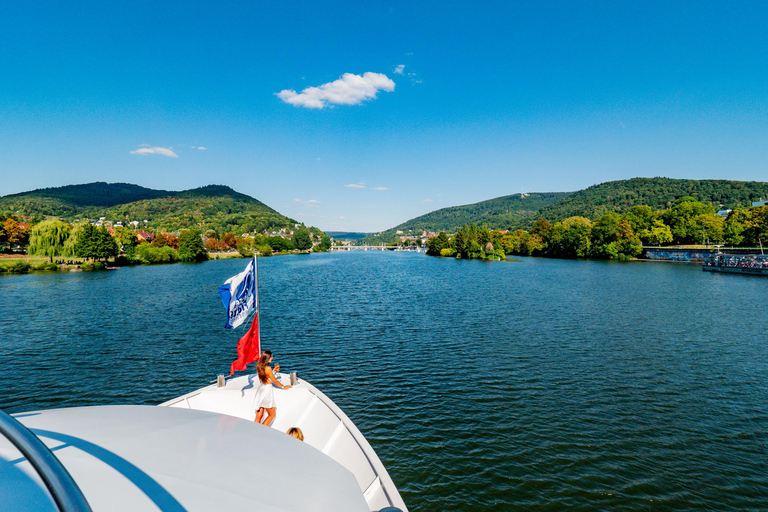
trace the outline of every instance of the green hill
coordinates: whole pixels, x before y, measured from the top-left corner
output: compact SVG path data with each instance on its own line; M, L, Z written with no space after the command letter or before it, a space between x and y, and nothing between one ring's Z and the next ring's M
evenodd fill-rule
M516 229L532 223L537 217L540 210L568 196L568 192L515 194L472 204L443 208L410 220L386 231L362 239L360 243L374 244L379 243L387 243L397 240L397 231L401 231L405 234L411 234L420 235L423 231L434 232L445 231L453 234L462 224L475 222L478 226L486 222L491 229Z
M178 231L186 228L213 229L220 233L258 231L273 227L293 225L295 221L282 215L258 200L225 186L213 185L185 191L173 191L155 190L129 184L96 182L88 184L42 189L0 197L0 210L33 217L55 216L70 221L82 218L96 219L102 217L112 222L121 221L125 223L133 221L165 231Z
M444 208L410 220L384 232L364 238L361 243L387 243L397 240L396 232L401 230L405 234L420 234L425 231L454 233L462 224L475 222L478 226L487 223L490 229L528 229L539 216L554 221L574 216L581 216L593 219L609 211L623 212L636 205L649 205L655 210L669 208L675 200L689 195L700 201L713 204L717 208L732 209L737 207L750 206L751 202L768 197L768 183L725 180L695 180L658 178L635 178L602 183L576 192L547 193L515 194L468 205Z
M658 178L637 178L601 183L576 192L558 202L543 208L540 212L540 216L553 220L576 216L595 218L608 211L623 212L636 205L649 205L655 210L669 208L675 200L685 196L691 196L702 202L713 204L717 208L733 209L737 207L750 206L751 202L768 196L768 182L750 182L727 180L698 180Z

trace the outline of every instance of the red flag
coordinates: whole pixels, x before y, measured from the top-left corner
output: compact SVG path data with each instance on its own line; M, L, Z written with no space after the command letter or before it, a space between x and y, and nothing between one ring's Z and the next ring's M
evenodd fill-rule
M260 355L260 344L258 322L258 310L254 315L251 327L248 331L239 341L237 346L238 358L231 364L230 377L236 371L241 371L246 369L246 365L259 359Z

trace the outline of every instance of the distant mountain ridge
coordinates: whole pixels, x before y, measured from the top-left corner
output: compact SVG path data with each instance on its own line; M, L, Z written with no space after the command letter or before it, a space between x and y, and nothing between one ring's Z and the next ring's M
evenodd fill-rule
M419 235L423 232L435 232L444 231L452 233L464 224L475 223L479 225L487 223L489 227L496 229L516 229L520 226L534 223L540 210L569 196L571 192L548 192L539 193L513 194L471 204L443 208L412 219L385 231L362 239L360 243L370 244L394 242L398 239L398 230L406 235L410 234Z
M668 208L678 199L685 196L690 196L702 202L713 204L719 210L721 206L729 210L738 207L750 206L751 202L768 196L768 182L725 180L697 180L656 177L654 178L635 178L601 183L578 191L559 201L542 209L539 215L550 220L555 220L575 216L595 218L609 211L624 212L636 205L647 205L655 210Z
M70 221L80 218L101 218L115 222L136 221L162 230L175 231L188 228L213 229L218 232L240 232L259 231L272 227L281 227L295 224L294 220L282 215L257 199L222 185L211 185L183 191L156 190L125 183L94 182L86 184L40 189L0 197L0 209L21 215L37 217L54 216Z
M593 219L609 211L623 212L636 205L649 205L655 210L667 208L676 200L685 196L691 196L700 201L713 204L717 208L732 209L738 207L750 206L751 202L768 197L768 182L725 180L694 180L657 177L653 178L636 178L606 182L573 192L533 193L504 196L472 204L445 208L412 219L379 234L362 239L360 243L371 243L392 242L398 239L397 231L402 231L404 235L444 231L452 233L465 223L488 224L488 228L513 230L529 228L539 216L554 221L574 216L581 216Z

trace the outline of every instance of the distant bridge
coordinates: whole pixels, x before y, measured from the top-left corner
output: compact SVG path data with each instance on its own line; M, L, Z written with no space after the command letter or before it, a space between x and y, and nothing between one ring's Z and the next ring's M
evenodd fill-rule
M376 246L332 246L330 250L335 251L369 250L376 251L395 251L400 252L404 251L411 252L425 252L425 249L417 246L393 246L380 245Z

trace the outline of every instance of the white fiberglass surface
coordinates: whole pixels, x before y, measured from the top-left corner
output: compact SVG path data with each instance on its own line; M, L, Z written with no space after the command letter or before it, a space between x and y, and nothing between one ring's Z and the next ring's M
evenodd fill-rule
M77 482L94 511L136 511L159 510L175 512L248 509L273 512L292 510L334 511L339 510L370 510L354 478L346 469L307 445L277 431L227 415L173 408L140 406L109 406L63 409L17 415L19 419L51 448ZM24 474L31 489L40 486L24 467L29 464L4 440L0 440L0 481L5 482ZM4 500L0 509L12 510L24 505L20 495L16 501ZM35 510L46 510L43 504Z
M302 430L306 443L332 458L352 473L371 510L378 510L386 506L396 505L406 510L402 500L392 504L385 491L381 478L385 478L391 488L389 494L399 496L387 474L378 476L371 458L375 458L381 472L386 473L367 442L355 439L362 436L341 411L314 387L301 380L293 389L283 391L275 386L274 392L277 415L272 428L282 433L295 426ZM254 421L253 400L258 386L253 375L228 380L223 388L211 386L164 404L172 407L191 408L223 413ZM288 375L278 375L283 384L288 384Z

